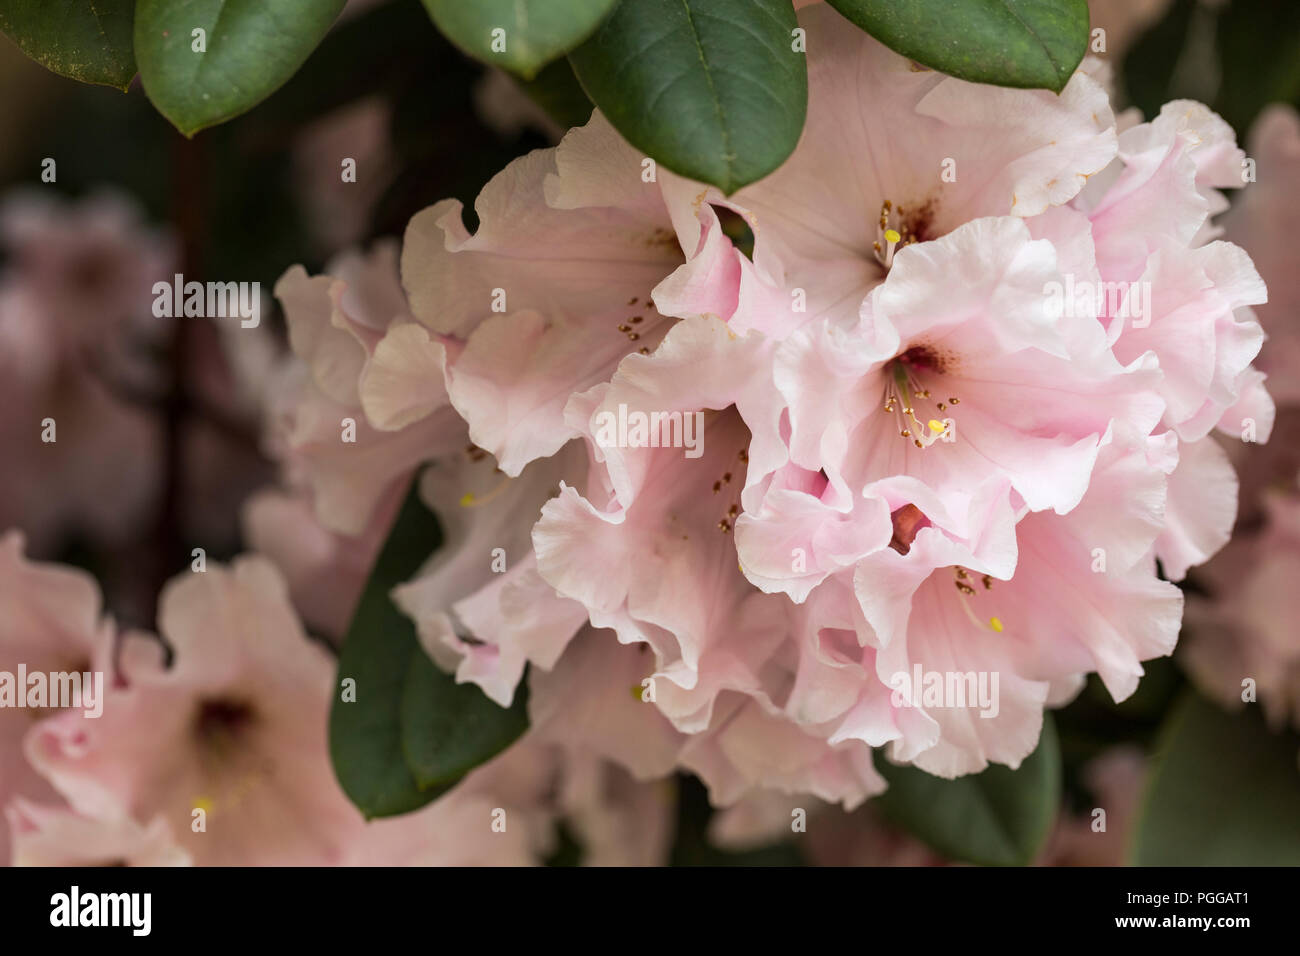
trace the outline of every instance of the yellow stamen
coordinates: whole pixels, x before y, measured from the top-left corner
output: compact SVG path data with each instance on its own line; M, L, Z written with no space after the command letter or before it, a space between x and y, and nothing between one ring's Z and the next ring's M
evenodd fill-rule
M995 632L1001 633L1003 630L1003 624L997 616L989 618L989 624Z
M943 432L946 426L941 422L935 419L931 419L928 423L929 428L934 432L937 433Z
M888 229L884 232L884 236L887 241L891 243L896 243L901 240L901 236L895 229Z
M510 486L510 477L503 475L498 484L487 493L480 497L471 492L466 492L459 500L460 506L465 508L476 507L486 504L500 495Z

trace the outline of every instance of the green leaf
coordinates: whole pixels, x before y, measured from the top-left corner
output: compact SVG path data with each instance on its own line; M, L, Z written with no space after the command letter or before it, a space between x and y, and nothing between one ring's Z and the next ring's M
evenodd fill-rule
M875 806L895 823L951 859L985 865L1027 865L1034 859L1046 839L1060 805L1062 768L1057 737L1051 715L1045 715L1039 747L1015 771L995 764L981 773L946 781L909 766L895 766L878 757L876 766L889 782L889 789L875 800Z
M413 484L367 582L340 652L337 687L339 691L330 715L330 750L335 773L346 795L369 819L411 812L435 799L475 766L495 755L527 729L526 694L520 692L509 710L496 706L474 685L456 685L454 678L439 671L420 647L413 623L394 604L389 594L394 587L412 577L442 539L435 516L424 507ZM342 681L355 680L356 701L343 701Z
M832 7L886 45L921 64L966 80L1014 87L1062 90L1085 54L1089 39L1089 14L1086 0L827 0Z
M584 125L591 117L593 105L578 81L568 60L562 59L547 66L531 81L518 81L520 88L557 123L566 128Z
M1216 110L1244 136L1258 114L1270 102L1300 103L1300 3L1279 4L1270 0L1236 0L1218 12L1217 27L1211 28L1219 48L1221 81L1214 103Z
M727 194L772 172L793 151L803 127L808 100L805 54L793 50L797 23L789 0L623 0L594 36L569 57L588 96L631 144L678 174L716 185Z
M473 57L518 73L531 80L544 65L562 56L589 37L618 0L449 0L422 0L436 25L454 44Z
M1300 866L1300 770L1297 766L1300 737L1292 733L1269 733L1255 705L1236 715L1227 714L1190 692L1170 716L1157 748L1134 838L1132 858L1139 865L1182 866Z
M1178 97L1172 88L1182 54L1191 33L1193 20L1204 15L1199 0L1174 0L1163 18L1133 39L1121 65L1122 83L1129 104L1139 107L1145 117L1156 117L1165 102Z
M132 48L132 29L135 0L0 0L0 30L16 43L25 54L55 73L81 82L106 85L125 91L137 71Z
M504 709L490 700L477 685L470 683L457 684L454 677L437 668L421 647L413 652L403 691L401 719L403 749L406 762L421 790L436 788L441 792L479 765L504 750L528 729L527 702L527 683L522 683L510 708Z
M345 4L346 0L147 0L137 0L134 36L135 50L146 93L161 113L187 136L246 112L287 81L317 46ZM203 52L194 50L202 38Z

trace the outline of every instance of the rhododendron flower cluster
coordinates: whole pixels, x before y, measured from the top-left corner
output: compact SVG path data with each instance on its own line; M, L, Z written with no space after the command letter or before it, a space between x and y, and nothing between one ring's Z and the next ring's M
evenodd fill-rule
M1254 0L1059 0L994 4L938 0L565 0L228 4L205 26L182 4L140 3L117 19L88 4L0 3L0 73L23 91L0 108L0 866L1126 865L1295 864L1300 714L1300 345L1294 224L1300 216L1300 88L1281 66L1300 14L1277 8L1274 38ZM51 899L51 925L112 921L117 878L71 879ZM307 880L264 894L248 880L240 912L295 913ZM169 870L156 912L178 919L166 896L195 876ZM1128 892L1125 912L1188 900ZM155 290L208 290L163 310ZM398 913L402 884L374 884Z
M456 201L442 201L411 220L400 257L405 300L364 273L312 278L294 269L277 289L311 379L294 409L286 453L301 463L323 526L354 535L381 518L380 498L426 460L419 492L445 525L445 548L395 595L431 657L505 707L527 680L533 726L564 746L613 759L644 780L681 766L699 774L720 806L766 791L805 793L852 808L885 788L872 751L947 778L1020 762L1037 747L1045 709L1066 703L1094 671L1117 701L1134 693L1147 660L1173 652L1184 608L1177 581L1225 544L1235 514L1236 476L1212 433L1265 442L1274 412L1253 360L1264 338L1251 310L1267 296L1248 254L1216 235L1223 190L1242 185L1243 156L1224 121L1193 101L1173 101L1147 123L1118 124L1088 61L1060 94L977 85L918 68L817 5L800 12L809 48L809 119L796 152L776 173L730 196L659 168L654 176L599 113L558 145L511 162L478 196L472 233ZM355 449L315 443L311 422L335 424L340 405L364 416ZM702 412L699 447L685 453L682 422ZM974 701L977 685L999 699Z

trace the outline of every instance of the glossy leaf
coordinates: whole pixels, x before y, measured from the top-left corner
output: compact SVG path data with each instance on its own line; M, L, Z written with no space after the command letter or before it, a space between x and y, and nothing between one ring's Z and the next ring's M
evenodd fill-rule
M892 49L924 65L967 80L1014 87L1062 90L1085 54L1089 39L1089 14L1086 0L827 0L836 10Z
M1236 715L1228 714L1194 694L1189 694L1171 715L1157 747L1133 842L1133 861L1142 866L1300 866L1300 769L1297 765L1300 737L1293 733L1273 733L1267 729L1255 705Z
M454 678L439 671L419 645L413 622L397 608L389 595L395 586L411 578L442 541L437 521L420 500L414 485L403 504L362 595L340 652L336 697L330 717L330 749L335 773L348 797L369 818L412 812L436 798L470 770L495 755L527 729L526 694L518 693L511 709L499 708L474 685L456 685ZM343 700L342 685L347 678L355 681L355 701Z
M16 43L24 53L51 71L82 82L106 85L126 90L137 70L132 48L134 0L0 0L0 30Z
M321 40L347 0L221 0L137 0L134 34L135 51L146 93L161 113L187 136L246 112L291 78Z
M988 865L1027 865L1034 859L1044 843L1060 806L1062 770L1057 734L1051 716L1046 715L1038 748L1015 770L995 764L981 773L946 781L910 766L896 766L878 758L877 767L889 782L889 789L873 802L889 819L952 860Z
M798 26L789 0L623 0L593 37L570 55L576 74L591 99L630 143L672 171L731 192L772 172L793 151L802 130L807 106L806 60L792 34Z
M422 0L436 25L457 47L480 60L532 78L545 66L583 42L597 27L618 0L440 0Z

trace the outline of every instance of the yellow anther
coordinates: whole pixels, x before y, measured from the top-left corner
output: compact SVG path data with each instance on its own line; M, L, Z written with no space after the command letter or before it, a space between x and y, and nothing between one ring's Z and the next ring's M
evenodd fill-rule
M995 632L1001 633L1003 630L1003 625L999 618L995 616L990 618L989 621L990 625Z
M887 241L891 243L896 243L900 241L901 237L900 233L893 229L888 229L884 232L884 236Z
M462 507L471 507L475 501L475 496L471 493L466 492L461 498L459 502Z
M946 426L941 422L935 419L931 419L928 423L929 428L935 433L939 433L943 432Z

